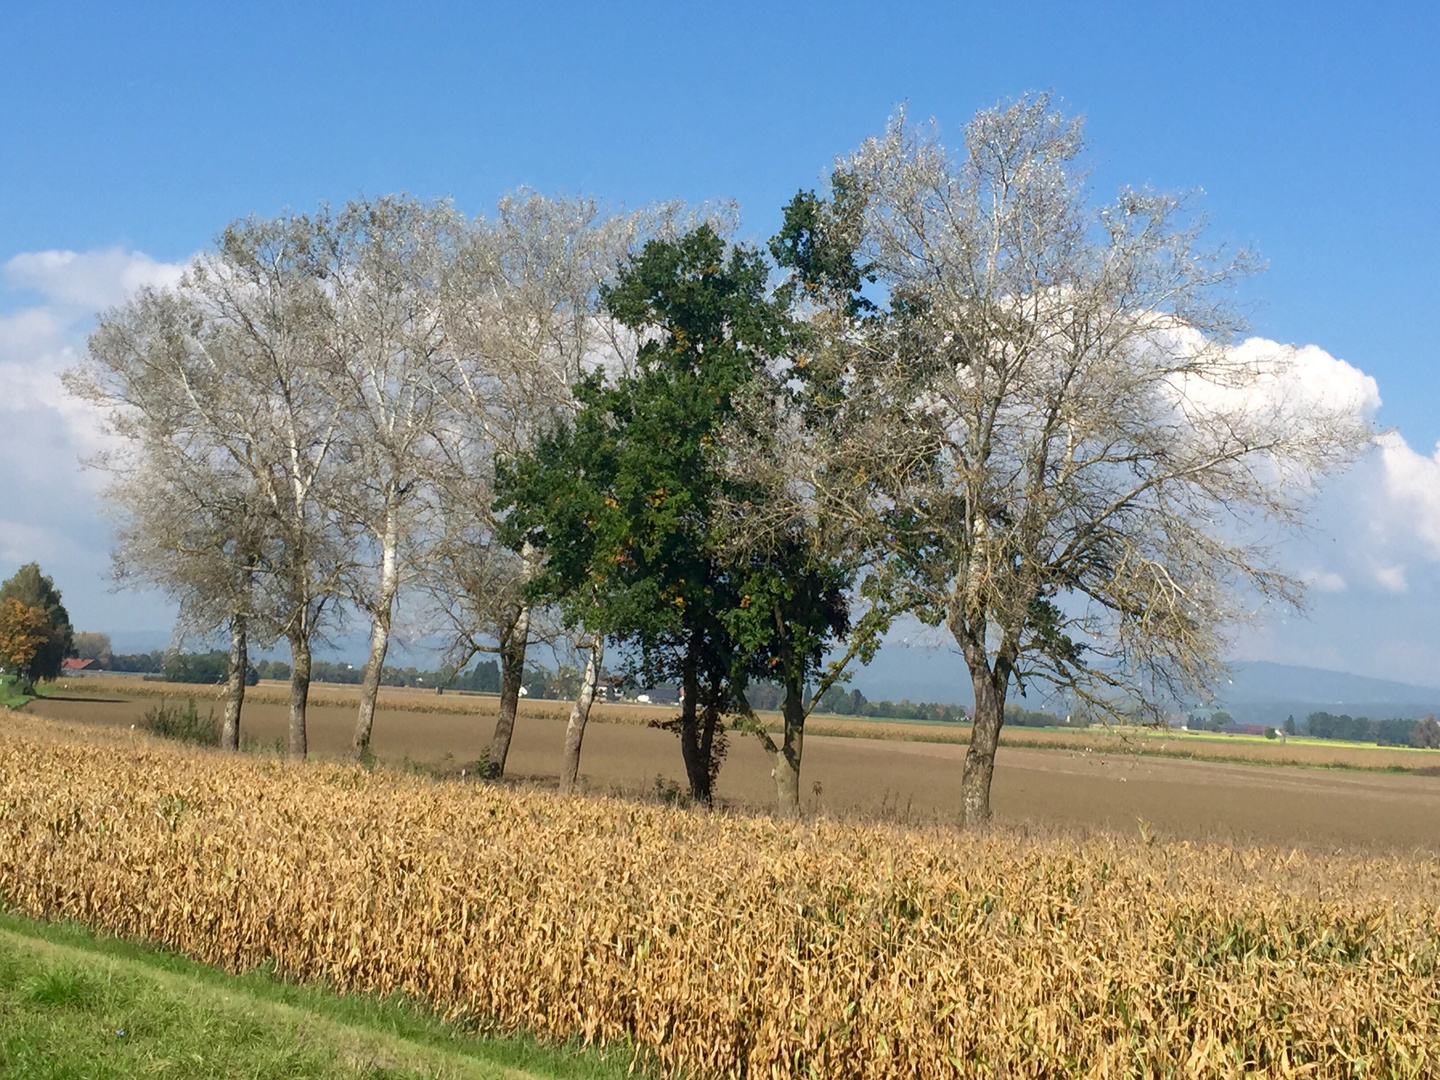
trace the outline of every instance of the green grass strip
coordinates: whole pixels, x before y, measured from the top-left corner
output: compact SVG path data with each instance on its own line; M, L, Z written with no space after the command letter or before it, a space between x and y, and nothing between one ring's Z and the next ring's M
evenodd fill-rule
M0 912L0 1080L105 1080L134 1077L184 1080L215 1077L398 1080L424 1077L493 1080L617 1080L628 1075L629 1055L545 1044L524 1035L492 1036L443 1020L401 996L340 995L320 987L287 983L260 969L237 977L147 945L98 936L80 925L44 923Z

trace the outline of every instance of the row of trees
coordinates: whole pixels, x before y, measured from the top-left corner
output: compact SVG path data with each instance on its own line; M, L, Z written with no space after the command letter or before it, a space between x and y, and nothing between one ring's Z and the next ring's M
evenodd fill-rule
M858 689L848 690L833 684L822 696L816 707L819 712L837 715L958 723L968 720L968 713L959 705L903 700L897 703L887 700L871 701ZM1007 709L1006 722L1013 722L1013 717ZM1053 716L1048 722L1057 722Z
M1318 738L1428 748L1440 748L1440 724L1432 714L1419 719L1375 719L1321 711L1308 714L1300 732ZM1292 735L1297 731L1292 718L1287 718L1285 730Z
M303 756L312 642L341 609L363 613L373 629L354 744L363 753L401 590L453 639L456 664L481 651L498 654L502 705L488 760L502 772L531 641L563 632L586 653L560 775L571 786L608 642L642 682L683 688L677 732L693 798L708 803L729 730L751 730L773 755L781 808L797 809L805 719L903 611L950 630L968 666L976 711L961 783L965 820L986 822L994 755L1010 692L1046 680L1099 715L1204 688L1217 672L1227 622L1264 601L1298 602L1302 586L1276 568L1255 527L1298 522L1309 486L1362 447L1369 433L1352 416L1291 392L1285 360L1227 348L1240 323L1224 297L1250 257L1202 247L1200 225L1177 198L1132 190L1097 208L1086 190L1080 125L1036 97L976 115L958 156L902 116L837 166L826 192L800 192L765 249L734 241L727 215L665 207L607 216L589 202L524 195L504 201L494 221L467 220L448 206L390 197L311 215L236 222L173 290L147 292L104 317L70 386L106 411L123 447L110 456L122 572L176 595L186 627L232 638L224 742L236 746L248 643L286 638L292 654L290 752ZM763 679L783 687L779 741L754 720L745 689Z

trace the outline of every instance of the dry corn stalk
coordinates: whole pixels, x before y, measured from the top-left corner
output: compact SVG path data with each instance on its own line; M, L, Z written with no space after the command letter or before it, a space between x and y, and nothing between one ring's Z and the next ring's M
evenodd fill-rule
M300 765L186 750L132 735L68 732L8 714L0 740L0 889L8 906L36 916L75 918L110 933L149 938L233 970L271 960L282 973L351 990L405 990L450 1013L546 1034L631 1043L672 1069L725 1077L1419 1076L1440 1074L1440 990L1436 977L1440 867L1434 860L1316 855L1271 849L1019 836L715 816L609 799L574 800L313 763Z

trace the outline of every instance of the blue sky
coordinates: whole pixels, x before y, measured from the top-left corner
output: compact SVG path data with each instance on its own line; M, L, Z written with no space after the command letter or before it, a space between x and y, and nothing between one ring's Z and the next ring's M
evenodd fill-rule
M588 193L629 206L656 199L738 199L746 236L763 238L796 187L816 185L836 157L879 129L899 102L954 134L975 109L1028 90L1052 88L1066 108L1087 115L1098 196L1124 183L1203 191L1215 238L1259 249L1270 269L1244 288L1256 334L1285 343L1316 345L1375 379L1383 403L1377 417L1426 462L1440 439L1440 356L1431 324L1440 262L1440 5L1432 4L596 4L10 4L0 8L0 297L13 380L33 347L36 368L83 343L86 301L124 294L66 284L24 257L42 252L115 252L168 264L199 250L230 218L395 191L453 198L466 211L484 211L509 187ZM72 499L76 576L66 591L98 620L139 624L161 618L160 607L103 596L104 526L81 492ZM20 514L0 509L0 562L68 520L60 510ZM33 464L42 446L0 439L0 462L20 489L51 490L54 478ZM1439 551L1403 579L1417 611L1434 608ZM46 340L15 331L21 315L52 313ZM104 266L70 262L98 282Z

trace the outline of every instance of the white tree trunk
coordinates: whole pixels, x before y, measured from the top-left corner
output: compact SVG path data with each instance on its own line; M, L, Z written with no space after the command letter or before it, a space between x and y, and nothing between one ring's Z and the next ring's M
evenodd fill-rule
M567 726L559 782L560 793L571 793L577 782L582 743L589 714L597 693L604 655L604 639L598 636L591 643L582 683Z
M373 728L375 708L391 631L394 604L399 584L398 551L398 530L393 507L387 514L383 539L382 568L379 595L372 625L371 644L364 672L356 727L353 740L353 755L362 760L368 752Z
M299 760L304 760L307 755L307 736L306 715L311 674L311 652L309 640L302 632L297 632L290 637L292 664L289 710L288 752L290 757Z
M246 619L243 615L235 615L231 621L231 641L229 653L221 743L223 749L234 751L239 750L240 717L245 693L245 678L248 665L248 657Z

